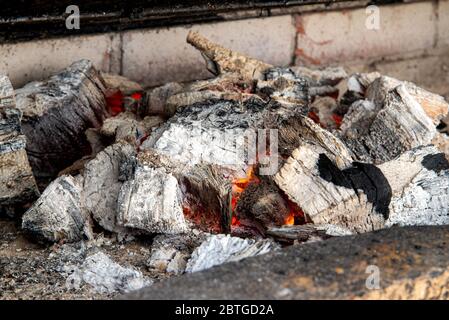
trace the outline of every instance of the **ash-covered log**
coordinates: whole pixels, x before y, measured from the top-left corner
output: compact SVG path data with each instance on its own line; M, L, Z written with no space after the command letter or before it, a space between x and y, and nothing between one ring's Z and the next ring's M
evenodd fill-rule
M0 75L0 212L5 213L12 216L20 206L27 204L37 198L39 194L36 184L28 159L25 149L26 145L26 138L22 133L20 121L22 117L21 111L15 108L14 90L9 80L6 76Z
M107 115L104 81L89 60L82 60L74 63L69 67L45 81L39 82L32 82L16 91L17 108L23 112L22 129L27 139L27 152L35 177L39 182L43 182L56 176L59 171L69 166L76 160L89 153L89 145L85 135L86 129L100 126Z
M440 225L449 223L448 213L449 198L447 197L449 165L444 155L433 146L421 147L408 151L398 158L378 166L354 161L348 166L340 167L330 154L315 148L309 144L303 144L294 152L274 178L279 187L303 210L307 219L316 224L331 224L343 227L353 232L365 232L379 229L397 224L404 225Z
M108 147L99 153L94 159L87 163L84 171L83 192L86 209L96 222L106 230L119 233L119 234L128 232L124 227L119 225L117 221L118 217L118 210L117 203L120 190L124 182L128 180L132 175L135 165L136 150L134 146L122 141Z
M381 76L377 77L377 73L354 77L349 80L349 89L364 95L365 99L356 101L352 103L341 125L341 135L344 141L353 152L358 160L378 164L391 160L408 150L423 145L430 144L436 133L436 125L448 112L448 105L443 98L420 88L408 82L402 82L392 78Z

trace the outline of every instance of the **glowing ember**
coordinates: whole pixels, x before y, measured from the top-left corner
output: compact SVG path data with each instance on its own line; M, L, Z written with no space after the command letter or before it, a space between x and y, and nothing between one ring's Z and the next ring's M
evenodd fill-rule
M344 118L340 115L334 113L333 115L332 113L332 117L335 122L337 126L337 128L339 128L343 119Z
M295 217L293 213L291 213L287 218L285 221L284 225L294 225L295 223Z
M107 95L106 100L109 111L113 117L120 113L124 111L124 96L120 90L119 90L108 96Z
M260 182L259 178L255 175L254 171L254 167L250 167L247 172L247 173L246 177L242 178L234 179L232 182L232 197L231 202L232 212L234 213L239 198L241 194L247 186L251 183L258 183ZM232 226L236 226L240 225L240 223L238 219L235 215L232 216L232 220L231 222Z
M320 119L317 113L316 113L312 111L311 110L308 114L308 117L313 120L316 124L320 124Z

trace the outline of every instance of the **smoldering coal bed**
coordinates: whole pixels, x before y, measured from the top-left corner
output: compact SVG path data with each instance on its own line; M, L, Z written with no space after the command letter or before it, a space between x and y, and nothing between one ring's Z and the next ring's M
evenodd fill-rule
M33 240L67 246L78 246L82 243L95 243L103 236L125 243L138 239L152 242L145 267L167 275L197 272L221 264L284 249L289 246L400 226L449 225L449 161L442 150L447 149L448 136L436 130L448 112L448 105L443 98L411 83L374 73L347 75L343 68L308 69L304 67L279 68L221 47L193 31L186 39L203 54L214 78L190 83L169 83L160 87L144 90L140 85L122 77L98 72L89 60L78 61L45 81L31 83L14 91L6 75L0 77L0 206L2 213L21 221L22 228ZM80 286L84 283L101 292L114 293L137 289L152 282L149 275L118 265L103 253L88 254L84 248L68 277Z

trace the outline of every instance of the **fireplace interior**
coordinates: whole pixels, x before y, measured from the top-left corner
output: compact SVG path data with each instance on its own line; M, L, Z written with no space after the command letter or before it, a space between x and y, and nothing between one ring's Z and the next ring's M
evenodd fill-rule
M370 299L375 298L406 299L447 298L448 263L446 249L449 220L449 105L444 96L449 84L442 79L433 88L383 72L336 63L278 65L221 45L219 38L191 30L182 34L186 43L203 57L202 72L210 75L197 80L183 78L154 85L126 77L121 70L106 72L89 58L77 59L49 75L17 86L23 77L0 68L0 299L140 298L151 299L304 299L319 298ZM171 17L164 6L133 3L137 10L126 10L114 2L108 17L95 17L96 1L82 17L87 33L97 32L101 24L113 33L128 29L220 19L232 4L216 4L206 11L203 5L175 6ZM67 30L58 30L50 17L32 31L26 22L6 23L25 13L11 7L0 24L6 24L11 32L0 32L3 45L38 38L67 36ZM319 10L322 4L296 0L287 7L271 2L238 2L231 12L290 10L297 7ZM372 289L367 279L371 267L379 268L383 281ZM57 16L58 9L43 5L40 9ZM413 58L424 64L427 58ZM434 49L444 55L446 50Z

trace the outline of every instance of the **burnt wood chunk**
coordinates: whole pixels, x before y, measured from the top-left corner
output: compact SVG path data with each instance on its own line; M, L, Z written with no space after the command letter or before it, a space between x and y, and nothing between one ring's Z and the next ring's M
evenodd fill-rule
M384 96L375 90L380 97L372 97L370 101L374 102L371 106L354 103L343 120L342 129L342 136L344 140L354 153L358 160L378 164L391 160L413 148L429 144L437 132L432 119L428 117L418 101L404 84L400 84ZM376 79L367 90L374 86L381 86Z
M136 163L135 159L136 153L135 147L123 141L112 145L97 154L95 158L86 164L84 172L83 193L85 201L85 207L88 212L98 224L106 230L119 233L127 233L126 229L118 224L118 210L117 203L120 190L124 182L131 178Z
M327 151L317 149L313 145L305 143L292 152L291 156L273 179L278 185L303 211L309 221L318 224L332 224L356 232L365 232L395 225L439 225L449 223L448 209L449 205L448 189L449 179L448 163L444 155L432 146L416 148L406 152L398 158L378 166L366 163L354 162L344 168L339 167Z
M132 178L125 182L121 188L118 199L119 214L118 215L118 223L122 226L142 230L148 233L163 233L170 234L186 232L188 229L183 213L181 202L181 191L178 182L175 177L163 168L152 168L143 166L136 168L135 172Z
M82 201L82 189L79 181L80 177L74 178L71 176L62 176L53 181L45 190L41 196L23 216L22 224L22 228L32 235L39 239L53 242L57 242L61 240L72 242L87 239L93 239L92 227L90 219L84 208Z
M15 107L14 91L8 77L0 75L0 211L9 215L14 215L17 210L20 206L32 201L37 198L39 194L36 184L28 159L25 149L26 145L26 137L22 134L20 121L23 114Z
M290 215L290 209L287 200L282 197L282 192L275 184L270 181L262 180L262 181L249 184L244 190L240 196L236 208L236 213L240 222L246 225L256 224L257 222L259 228L266 229L267 227L280 226L285 225Z
M22 127L23 132L27 138L27 152L36 180L43 181L55 177L59 171L69 166L76 160L89 153L89 145L85 135L86 129L100 126L107 114L105 95L105 86L103 80L90 61L81 59L59 73L42 82L33 82L16 91L17 108L23 112Z

